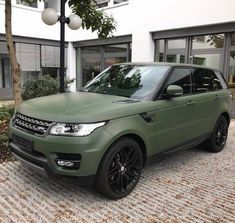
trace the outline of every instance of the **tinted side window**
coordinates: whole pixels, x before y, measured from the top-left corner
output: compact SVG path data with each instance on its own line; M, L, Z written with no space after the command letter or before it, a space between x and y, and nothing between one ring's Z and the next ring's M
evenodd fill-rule
M198 93L212 91L218 90L223 88L222 87L219 79L212 70L197 68L199 69L195 69L193 75L194 80L193 87L193 92Z
M170 77L170 78L167 83L166 88L170 85L177 85L183 88L183 94L190 94L191 92L191 70L187 68L175 68L172 73ZM166 89L165 90L166 92Z
M228 84L226 82L222 73L218 71L214 71L214 72L220 81L220 83L222 87L222 88L227 89L228 89Z

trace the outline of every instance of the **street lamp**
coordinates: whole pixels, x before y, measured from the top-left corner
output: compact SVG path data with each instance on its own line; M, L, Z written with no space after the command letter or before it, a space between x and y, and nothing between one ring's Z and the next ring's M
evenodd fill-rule
M61 10L60 17L54 9L50 8L45 9L42 13L42 19L45 24L50 25L54 25L58 20L60 23L60 93L64 93L64 71L65 67L64 63L65 45L65 23L67 24L70 29L75 30L79 29L81 26L82 22L81 18L77 15L73 14L68 17L65 16L65 6L66 0L61 0Z

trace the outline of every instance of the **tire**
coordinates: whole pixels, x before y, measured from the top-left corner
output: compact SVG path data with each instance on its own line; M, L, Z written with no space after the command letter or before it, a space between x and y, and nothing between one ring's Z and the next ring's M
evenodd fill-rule
M94 189L99 193L104 196L110 199L116 200L126 196L134 189L138 182L140 178L143 167L143 154L141 149L138 143L132 139L127 137L125 137L120 139L111 146L104 156L99 166L94 185Z
M203 144L203 148L208 151L216 153L222 151L226 143L228 134L228 130L229 124L226 118L223 115L219 117L215 125L212 133L209 139Z

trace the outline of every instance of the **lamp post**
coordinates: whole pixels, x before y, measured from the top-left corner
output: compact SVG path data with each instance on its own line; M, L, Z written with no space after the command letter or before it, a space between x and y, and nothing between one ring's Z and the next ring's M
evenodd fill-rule
M61 0L61 10L60 15L59 17L57 13L54 9L50 8L45 9L42 13L42 19L45 24L50 25L54 25L58 20L60 23L60 93L64 93L64 74L65 66L64 62L65 54L65 23L67 24L70 29L75 30L79 29L81 26L82 22L81 18L77 15L73 14L68 17L65 16L65 4L67 0Z

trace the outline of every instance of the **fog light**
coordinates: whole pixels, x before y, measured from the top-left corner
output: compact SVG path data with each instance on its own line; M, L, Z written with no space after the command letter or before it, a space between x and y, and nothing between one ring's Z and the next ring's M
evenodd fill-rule
M56 163L57 165L61 167L73 169L78 169L80 165L80 161L74 160L58 160L57 158Z

